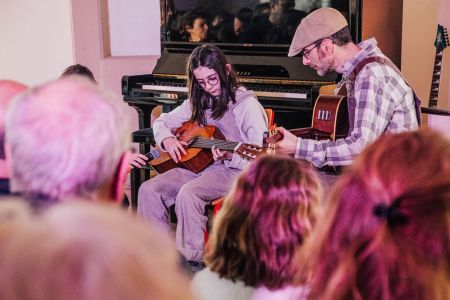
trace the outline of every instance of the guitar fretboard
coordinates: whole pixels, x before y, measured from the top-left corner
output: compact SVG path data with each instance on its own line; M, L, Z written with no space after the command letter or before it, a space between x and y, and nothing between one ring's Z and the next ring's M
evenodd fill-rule
M436 52L435 60L432 79L430 94L429 105L430 108L436 108L437 106L439 90L439 84L441 72L442 62L442 57L443 51L437 49Z
M188 146L190 147L197 148L203 148L210 149L214 146L218 148L220 150L230 151L234 151L239 144L238 142L233 142L224 140L214 139L210 139L199 137L194 137L190 142Z

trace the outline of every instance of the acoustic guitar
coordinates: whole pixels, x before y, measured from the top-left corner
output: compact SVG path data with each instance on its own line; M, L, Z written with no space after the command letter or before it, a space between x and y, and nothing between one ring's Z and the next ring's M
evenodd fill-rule
M292 129L288 130L296 136L307 139L322 140L334 140L347 137L349 129L349 121L345 85L342 86L337 95L320 95L316 101L313 112L313 118L311 127ZM263 141L263 146L274 151L276 149L274 144L283 138L282 134L274 130L269 130L268 134L265 135ZM325 166L318 169L335 174L340 173L340 168L336 166L335 167Z
M349 122L346 95L320 95L316 101L313 112L313 117L311 127L292 129L288 131L299 137L307 139L322 140L334 140L347 137L349 129ZM284 137L278 132L270 131L264 142L266 143L272 148L270 145L276 143Z
M259 146L237 142L227 141L217 127L210 125L204 126L200 126L195 122L187 121L179 128L175 130L174 134L179 140L187 143L186 154L182 156L180 162L176 163L172 159L168 153L163 151L157 147L161 156L148 162L160 174L176 167L182 167L196 173L201 171L214 162L210 149L214 146L220 150L225 151L230 151L239 154L243 159L253 160L258 156L265 153L269 153L271 149L265 149Z

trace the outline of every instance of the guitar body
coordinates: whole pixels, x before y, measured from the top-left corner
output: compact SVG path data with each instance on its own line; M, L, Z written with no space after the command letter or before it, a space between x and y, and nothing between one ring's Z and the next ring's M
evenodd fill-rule
M314 107L313 114L312 126L304 128L290 129L289 131L295 135L295 136L307 139L322 140L334 140L347 137L349 129L349 122L346 96L340 95L320 95L318 98ZM282 137L278 132L273 135L266 138L265 142L269 144L273 144L282 139Z
M176 167L181 167L189 170L195 173L198 173L214 162L212 154L209 149L191 148L186 148L186 154L183 155L179 163L175 163L167 152L163 152L158 146L157 148L161 154L159 158L151 160L149 163L159 174L167 171ZM223 134L214 126L210 125L204 126L199 126L196 122L187 121L179 128L175 130L174 134L180 141L189 142L194 137L211 138L224 139Z
M320 95L316 101L313 113L312 129L315 129L318 133L318 139L329 139L334 140L347 137L349 129L349 122L347 104L346 96L338 95ZM328 137L327 137L322 133L328 133Z
M311 127L293 129L289 130L295 136L307 139L320 140L334 140L347 137L349 129L349 122L346 95L320 95L316 101L313 112L313 119ZM274 148L273 145L284 137L279 133L277 132L265 138L264 143L270 148ZM335 167L331 167L325 166L320 169L326 171L333 173L339 173L339 170Z

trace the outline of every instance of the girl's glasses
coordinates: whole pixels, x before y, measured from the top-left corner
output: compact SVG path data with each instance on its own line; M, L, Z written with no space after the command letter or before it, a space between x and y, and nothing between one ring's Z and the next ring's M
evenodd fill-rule
M212 75L214 76L209 77L205 80L197 80L197 81L202 88L206 88L206 81L210 86L214 86L218 84L219 80L218 76L216 75Z

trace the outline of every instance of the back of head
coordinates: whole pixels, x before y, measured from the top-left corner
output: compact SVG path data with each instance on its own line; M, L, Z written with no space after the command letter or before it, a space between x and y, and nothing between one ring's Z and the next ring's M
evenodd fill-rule
M253 10L247 7L242 7L236 14L236 18L240 21L246 24L250 24L251 22L253 11Z
M426 130L392 135L385 135L364 150L351 167L341 178L330 201L331 206L325 217L325 221L314 234L315 238L307 245L302 262L307 264L314 273L312 284L312 297L319 299L422 299L448 299L450 278L449 270L450 266L449 214L450 196L450 141L436 133Z
M277 4L281 6L283 10L293 9L295 6L295 0L271 0L268 2L272 5L273 5Z
M104 188L113 181L119 163L129 145L128 117L122 101L99 87L80 77L71 77L50 82L32 89L18 98L13 104L6 117L6 127L7 141L10 147L12 171L11 178L11 191L26 194L42 195L47 198L57 200L70 197L92 198L100 189Z
M85 66L84 66L80 64L75 64L66 68L61 75L62 79L64 77L76 75L84 77L88 79L94 83L97 83L91 70Z
M88 300L107 299L190 299L187 280L178 268L178 255L167 237L155 231L142 221L114 206L95 204L83 202L74 202L55 205L41 215L36 215L22 221L0 225L0 298L5 299L29 299L33 300L72 299L84 299Z
M208 266L214 271L232 280L239 279L244 281L246 285L253 286L263 285L271 289L277 289L291 284L293 277L297 270L297 266L292 261L304 240L309 234L316 220L321 194L316 174L309 164L286 157L266 156L258 159L244 172L239 177L215 221L206 259Z

